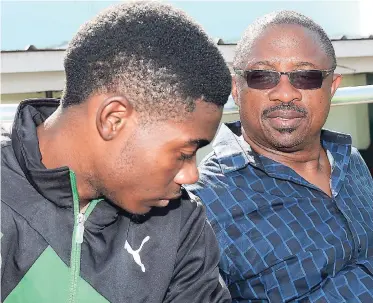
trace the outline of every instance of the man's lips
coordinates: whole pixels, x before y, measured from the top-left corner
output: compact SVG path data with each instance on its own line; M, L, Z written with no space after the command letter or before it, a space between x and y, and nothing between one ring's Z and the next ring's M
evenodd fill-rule
M271 127L277 130L281 130L290 129L294 130L298 128L304 119L306 115L304 113L294 110L275 110L265 115L265 119L269 124Z
M289 119L294 119L301 118L305 117L305 114L297 111L291 110L276 110L278 111L273 111L267 114L266 117L267 118L271 119L274 118Z

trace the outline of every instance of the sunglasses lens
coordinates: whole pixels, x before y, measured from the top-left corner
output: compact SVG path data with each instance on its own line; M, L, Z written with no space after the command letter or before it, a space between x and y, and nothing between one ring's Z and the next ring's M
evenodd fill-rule
M323 80L323 76L322 71L316 70L305 70L303 71L297 71L290 73L289 74L289 78L291 83L295 88L300 89L317 89L321 87L322 85Z
M278 84L280 78L278 73L270 71L260 70L254 70L252 71L248 71L246 75L246 78L248 87L256 89L270 89L274 87Z

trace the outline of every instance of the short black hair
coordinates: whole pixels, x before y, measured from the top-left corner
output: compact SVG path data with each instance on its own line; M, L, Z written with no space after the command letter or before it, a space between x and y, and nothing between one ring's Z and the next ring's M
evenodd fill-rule
M123 93L139 112L151 112L152 116L176 117L184 114L182 110L193 111L197 99L213 103L222 108L227 101L231 90L231 78L229 69L217 47L199 25L182 12L169 5L157 2L147 2L140 1L120 4L111 7L83 25L68 45L64 60L66 83L61 102L63 108L82 103L93 94L110 92Z
M235 56L233 62L233 67L237 69L245 69L248 55L256 39L261 35L263 31L270 27L279 25L292 24L301 26L316 34L319 39L321 46L332 62L332 68L336 68L336 57L333 45L323 28L312 20L312 19L294 11L283 10L283 11L274 12L257 19L251 24L250 24L237 44Z

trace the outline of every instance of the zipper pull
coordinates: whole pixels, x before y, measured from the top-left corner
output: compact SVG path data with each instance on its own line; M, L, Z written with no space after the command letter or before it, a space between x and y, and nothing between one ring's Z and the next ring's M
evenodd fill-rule
M77 219L77 225L75 237L76 243L81 244L83 241L84 227L85 217L84 213L79 213Z

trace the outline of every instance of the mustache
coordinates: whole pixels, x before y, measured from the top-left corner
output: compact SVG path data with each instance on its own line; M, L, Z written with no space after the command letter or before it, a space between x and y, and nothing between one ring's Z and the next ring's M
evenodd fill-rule
M277 111L295 111L301 113L305 116L308 114L307 110L303 108L297 106L293 103L291 102L287 104L283 104L283 103L269 108L264 110L262 114L263 117L267 117L270 113Z

